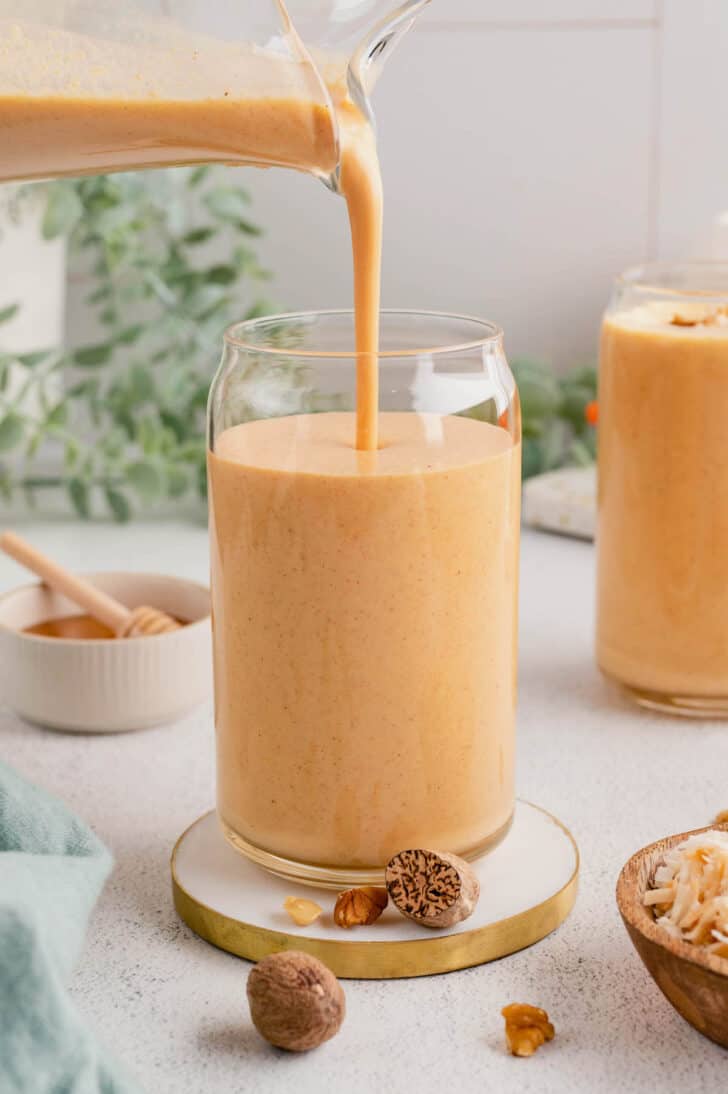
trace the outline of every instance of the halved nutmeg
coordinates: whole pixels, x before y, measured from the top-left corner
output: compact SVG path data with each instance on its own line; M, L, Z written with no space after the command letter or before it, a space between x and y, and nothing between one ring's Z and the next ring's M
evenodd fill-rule
M398 852L388 863L385 870L385 882L390 899L403 915L424 926L435 928L449 927L469 917L475 908L480 892L478 879L468 863L454 854L425 849L411 849Z

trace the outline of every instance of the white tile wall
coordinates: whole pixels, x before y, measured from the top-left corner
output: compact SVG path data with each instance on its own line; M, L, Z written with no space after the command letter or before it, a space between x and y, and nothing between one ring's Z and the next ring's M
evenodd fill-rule
M465 23L482 25L487 23L516 24L561 24L565 22L590 23L606 23L651 21L656 19L658 0L591 0L431 0L429 7L423 15L423 20L429 23Z
M728 210L728 145L726 126L728 115L728 3L724 0L664 0L659 94L659 190L656 196L657 241L660 257L670 258L687 254L705 256L721 247L723 258L728 258L726 229L717 240L712 221L718 212Z

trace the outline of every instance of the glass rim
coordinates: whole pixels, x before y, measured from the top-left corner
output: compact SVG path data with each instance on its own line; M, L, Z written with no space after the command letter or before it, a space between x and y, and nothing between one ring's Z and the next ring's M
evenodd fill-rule
M339 359L356 360L358 355L356 349L342 350L315 350L268 346L238 337L238 332L252 331L267 324L300 322L306 320L346 316L354 318L354 310L350 308L335 309L314 309L263 316L236 322L226 328L223 336L225 344L250 352L266 354L276 358ZM491 345L501 345L503 338L503 329L492 321L465 314L419 309L395 308L380 309L380 317L405 316L415 319L427 319L446 320L478 325L485 333L480 337L444 345L426 346L392 350L378 350L376 356L380 359L407 359L425 355L438 356L478 349Z
M728 260L714 259L687 259L674 261L658 261L635 265L627 268L615 279L618 287L654 296L699 298L704 299L723 299L728 297ZM696 275L703 275L706 287L679 286L667 283L667 277L680 271ZM720 276L724 281L723 287L709 287L711 275Z

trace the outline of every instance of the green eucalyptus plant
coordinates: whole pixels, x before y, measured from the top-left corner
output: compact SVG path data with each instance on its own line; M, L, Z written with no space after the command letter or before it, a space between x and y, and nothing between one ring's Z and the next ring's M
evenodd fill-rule
M530 361L517 361L511 366L518 385L522 411L523 457L522 471L524 479L564 466L584 466L594 462L596 451L596 428L597 369L593 366L580 367L563 376L556 376L548 366Z
M259 265L253 245L261 230L250 218L248 193L221 169L202 167L171 172L131 173L49 183L42 231L46 238L69 237L72 266L89 285L86 301L93 314L99 334L94 342L70 348L17 355L0 354L0 493L8 501L20 490L32 504L39 490L61 488L80 517L106 512L121 522L130 519L135 504L205 495L205 411L208 388L220 354L222 329L230 322L270 311L260 289L268 274ZM12 302L0 311L0 324L13 318L18 306ZM8 382L20 365L21 384Z

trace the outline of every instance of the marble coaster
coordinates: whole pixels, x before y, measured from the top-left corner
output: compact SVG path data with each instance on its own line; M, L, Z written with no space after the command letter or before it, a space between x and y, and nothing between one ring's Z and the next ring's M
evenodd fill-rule
M213 810L194 822L177 841L171 861L174 904L181 918L203 939L233 954L255 961L270 953L288 949L302 949L317 956L343 978L396 978L442 973L487 962L530 946L557 928L567 918L576 897L579 857L574 838L556 818L531 803L518 801L513 824L503 842L473 865L481 883L481 896L474 913L467 921L442 931L427 929L403 918L391 904L375 924L346 931L333 924L334 893L279 879L256 866L227 844ZM307 928L295 926L282 906L287 896L305 896L324 906L324 916Z

